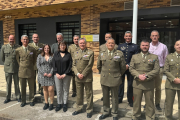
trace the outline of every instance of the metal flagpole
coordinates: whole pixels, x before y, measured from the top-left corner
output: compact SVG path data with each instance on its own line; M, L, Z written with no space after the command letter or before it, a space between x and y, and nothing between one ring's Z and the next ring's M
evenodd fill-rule
M132 35L133 33L132 37L133 35L132 42L133 43L135 43L136 45L137 41L137 29L138 15L138 0L134 0L133 5L133 22Z

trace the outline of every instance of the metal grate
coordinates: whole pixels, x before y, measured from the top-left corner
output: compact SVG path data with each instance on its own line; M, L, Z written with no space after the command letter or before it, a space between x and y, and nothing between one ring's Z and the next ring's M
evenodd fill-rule
M19 40L21 40L21 37L23 35L27 35L29 39L30 44L32 41L33 43L32 37L33 33L36 33L36 24L34 23L30 24L20 24L19 27ZM19 42L21 45L21 41Z
M171 6L180 6L180 0L171 0Z
M62 23L57 23L57 32L61 32L63 35L64 42L65 40L68 45L73 43L73 36L76 35L80 35L80 23L78 22L60 22Z
M133 10L133 1L129 1L131 2L124 2L124 10Z

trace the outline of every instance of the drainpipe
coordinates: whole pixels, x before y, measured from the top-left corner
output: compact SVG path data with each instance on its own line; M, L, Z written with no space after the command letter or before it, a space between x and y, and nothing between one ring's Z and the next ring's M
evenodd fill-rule
M133 35L132 42L133 43L135 43L136 45L137 41L137 29L138 15L138 0L134 0L133 5L133 22L132 35L133 33L132 37Z

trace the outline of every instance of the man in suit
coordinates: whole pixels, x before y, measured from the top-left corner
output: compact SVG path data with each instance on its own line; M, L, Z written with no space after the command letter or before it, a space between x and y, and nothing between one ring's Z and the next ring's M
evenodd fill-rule
M129 71L129 67L132 56L133 55L138 53L139 52L139 48L138 45L137 45L133 43L132 42L132 35L131 31L126 31L124 36L125 42L125 43L119 45L117 50L118 50L122 51L125 57L126 65L126 71L122 76L122 83L119 87L118 95L119 101L119 103L123 103L122 102L124 95L124 89L125 75L127 75L128 86L127 95L128 100L130 107L133 107L133 89L132 85L133 81L133 77Z
M168 50L166 45L160 42L159 41L159 32L155 30L154 29L151 33L151 36L150 37L152 41L150 44L149 53L151 53L157 55L159 60L160 70L159 74L155 77L155 103L156 109L160 111L162 110L160 106L161 96L161 86L164 66L165 61L166 57L168 54Z
M146 109L146 120L150 120L155 119L155 115L154 98L154 78L159 72L159 63L158 56L155 55L148 52L150 44L149 41L146 40L142 40L140 44L141 53L133 55L133 56L130 63L130 67L129 69L134 78L133 85L133 93L134 99L133 110L133 114L132 118L135 120L137 120L140 118L141 114L141 104L143 93L145 97Z
M36 50L36 58L40 53L41 55L42 50L44 46L44 44L43 43L39 43L39 38L38 34L34 33L32 36L33 43L29 43L28 45L32 47ZM36 75L38 71L37 70L37 66L35 62L34 69L35 74L34 79L35 82L34 87L34 94L36 94ZM39 94L43 95L41 94L43 94L43 89L39 83Z
M61 33L57 33L56 36L57 42L53 44L52 44L51 48L51 52L54 54L58 49L58 45L62 40L63 42L63 34Z
M115 49L114 50L115 45L115 41L113 38L109 38L106 43L107 49L108 50L100 52L98 59L97 65L97 69L101 72L101 77L100 82L102 87L103 97L103 108L104 110L103 115L100 116L99 119L104 119L109 116L110 116L110 96L109 91L111 91L112 99L112 108L111 112L113 116L113 120L118 120L118 89L120 84L122 83L121 79L121 75L123 75L126 69L126 66L124 56L122 52Z
M16 50L16 57L17 61L19 64L19 71L18 75L20 80L21 86L21 90L22 100L21 107L24 107L26 104L26 85L28 81L29 89L29 94L30 106L34 106L34 78L35 74L34 70L34 66L36 62L36 52L34 48L29 46L28 47L29 40L27 35L22 35L21 39L22 45L22 47L20 47L17 49Z
M107 49L106 43L103 44L99 47L99 54L101 52L105 52ZM107 42L108 39L112 38L112 37L111 33L106 33L105 36L105 42ZM117 47L119 46L115 44L114 50L115 49L119 48ZM101 99L102 102L103 98L103 96Z
M94 53L93 51L86 48L86 39L84 38L80 38L78 41L78 43L80 50L79 50L74 53L74 57L72 70L73 70L75 75L76 75L75 79L76 83L77 96L76 101L77 106L76 111L72 113L72 115L76 115L80 113L82 113L83 106L84 88L85 88L86 93L87 105L86 110L87 114L87 118L91 118L92 117L93 107L93 89L92 91L93 74L92 69L94 61Z
M73 40L74 44L72 44L69 46L68 51L71 55L72 59L74 59L74 53L79 50L78 42L79 38L79 36L75 35L74 34ZM75 78L75 74L73 74L72 79L72 90L73 92L72 97L75 97L76 95L76 89Z
M174 46L175 50L175 52L170 54L166 57L165 63L164 70L164 71L167 77L167 78L165 86L166 99L165 102L165 112L166 120L173 120L172 114L173 110L173 105L176 93L177 91L178 101L178 106L180 106L180 40L179 40L177 41L176 42ZM178 107L178 113L180 119L180 107Z
M5 99L4 103L7 103L11 101L11 92L12 76L14 80L14 87L15 91L16 99L19 103L21 100L21 98L19 86L19 81L18 72L19 66L18 64L15 55L16 57L15 50L19 47L20 47L19 45L15 44L15 39L14 35L10 35L8 39L9 43L5 45L2 46L1 51L1 58L4 63L4 69L6 81L7 82L6 89L6 101Z
M63 34L61 33L57 33L56 36L57 42L53 44L52 43L51 50L51 52L54 54L57 50L58 52L58 46L61 41L63 41ZM56 92L56 88L54 84L54 95L58 94Z

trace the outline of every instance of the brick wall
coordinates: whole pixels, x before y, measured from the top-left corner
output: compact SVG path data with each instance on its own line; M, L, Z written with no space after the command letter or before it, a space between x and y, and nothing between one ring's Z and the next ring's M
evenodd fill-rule
M85 0L1 0L0 6L0 10L4 10L17 9L21 8L34 7L40 6L51 5L57 4L68 3L72 2L87 1Z
M91 0L89 1L79 2L64 4L53 5L38 7L28 8L18 9L12 10L0 11L0 20L3 21L3 33L4 43L6 44L8 41L8 36L11 34L15 34L15 30L14 21L16 19L24 19L29 18L46 17L61 16L72 15L76 15L81 14L81 34L99 34L100 24L100 13L105 12L116 11L120 11L124 10L124 1L118 0ZM170 0L139 0L139 9L152 8L162 7L166 7L170 6ZM93 69L94 72L98 72L96 68L97 59L99 52L99 42L88 42L87 44L88 48L92 49L95 53L95 61ZM57 0L47 0L40 4L46 3L48 1L59 1ZM44 1L42 0L30 0L33 1ZM12 16L9 18L5 18L5 16ZM8 1L13 1L9 3L11 3L15 0L10 0ZM79 1L77 0L70 0L73 1ZM133 1L131 0L124 0L127 1ZM2 1L0 5L1 6L2 5ZM18 5L14 4L14 5L18 6L19 4ZM65 0L63 1L67 1L69 0ZM1 10L2 8L3 7L0 7ZM119 1L121 2L116 2ZM54 3L56 2L51 2Z

